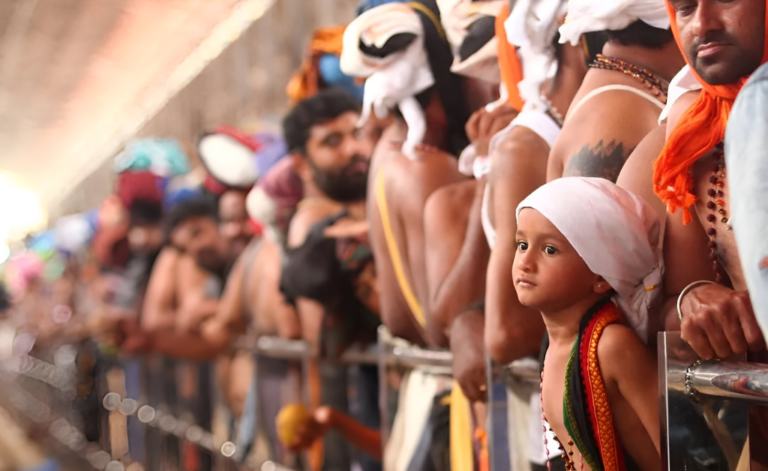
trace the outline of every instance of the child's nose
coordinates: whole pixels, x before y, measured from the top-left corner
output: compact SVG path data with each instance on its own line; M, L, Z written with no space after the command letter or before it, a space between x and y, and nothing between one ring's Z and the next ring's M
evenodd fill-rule
M531 271L531 258L528 251L522 252L518 250L515 256L514 265L521 271L527 272Z

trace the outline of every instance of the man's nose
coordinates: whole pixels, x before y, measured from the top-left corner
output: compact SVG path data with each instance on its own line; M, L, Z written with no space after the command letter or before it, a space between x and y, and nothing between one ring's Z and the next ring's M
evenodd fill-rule
M723 29L723 25L718 13L719 9L714 4L714 0L700 0L691 22L691 31L694 36L700 38L704 38L713 31L719 31Z

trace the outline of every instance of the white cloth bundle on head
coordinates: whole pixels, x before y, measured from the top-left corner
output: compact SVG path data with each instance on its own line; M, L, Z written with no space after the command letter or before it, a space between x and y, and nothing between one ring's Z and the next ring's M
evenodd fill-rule
M643 341L648 341L648 310L662 292L663 259L660 247L661 225L659 216L643 199L617 186L608 180L597 178L568 177L555 180L539 188L526 198L517 208L517 217L524 208L535 208L554 225L570 243L592 272L603 277L617 293L616 300L630 325Z
M657 28L666 29L670 27L669 21L664 0L568 0L568 12L565 23L560 29L562 43L569 42L574 45L578 44L580 36L585 33L608 30L617 31L624 29L637 20L641 20L649 25Z
M453 73L494 83L501 83L501 79L498 61L498 40L495 35L476 52L462 61L459 52L462 45L469 34L470 29L480 18L495 18L507 0L491 0L483 1L461 0L437 0L441 21L453 53L454 59L451 69Z
M548 79L554 76L556 69L556 52L553 43L560 22L566 14L567 0L518 0L504 26L509 43L517 47L523 70L523 79L518 86L521 97L529 107L547 109L541 99L541 86Z
M360 121L361 126L367 121L372 110L380 118L387 117L390 108L399 108L408 126L408 133L403 148L404 154L412 158L415 154L415 147L422 142L426 132L426 118L423 110L414 97L431 87L435 82L424 45L424 30L419 16L411 7L403 3L389 3L370 9L355 19L345 30L341 58L341 69L347 75L366 78L362 114ZM377 57L367 54L360 49L360 44L370 47L382 48L391 37L403 33L413 34L415 38L406 48L383 57Z

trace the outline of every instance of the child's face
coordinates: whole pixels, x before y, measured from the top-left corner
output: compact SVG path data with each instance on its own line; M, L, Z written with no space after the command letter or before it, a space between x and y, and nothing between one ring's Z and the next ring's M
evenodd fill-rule
M517 248L512 273L514 286L521 304L544 312L558 312L580 301L599 293L607 292L610 288L602 278L592 273L585 262L562 234L551 222L535 209L525 208L519 214L518 229L516 238Z

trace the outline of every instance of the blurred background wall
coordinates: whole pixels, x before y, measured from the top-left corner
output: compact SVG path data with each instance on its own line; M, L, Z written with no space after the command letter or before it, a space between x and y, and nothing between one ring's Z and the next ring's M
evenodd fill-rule
M251 130L276 127L288 106L285 85L300 63L313 30L318 26L349 23L358 0L143 0L0 0L0 171L37 194L49 219L94 208L112 191L111 159L129 137L168 137L178 139L195 162L195 141L201 133L223 123ZM235 40L220 52L214 46L216 34L228 36L223 41ZM260 15L255 21L240 14L246 7ZM216 30L228 25L226 32Z

